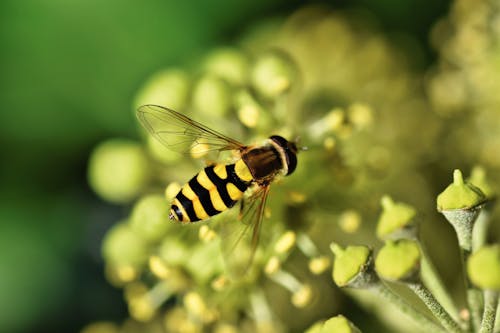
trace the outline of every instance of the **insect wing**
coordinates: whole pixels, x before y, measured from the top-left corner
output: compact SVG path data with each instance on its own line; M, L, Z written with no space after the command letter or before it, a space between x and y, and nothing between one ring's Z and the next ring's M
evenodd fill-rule
M203 125L176 111L157 105L143 105L137 109L137 117L145 129L160 142L171 150L183 153L189 152L195 149L197 154L202 154L213 151L234 150L241 150L245 148L243 144Z
M234 207L231 212L219 222L222 252L229 277L233 279L240 279L248 272L251 266L257 250L267 197L269 192L269 186L259 188L249 197L240 201L240 209Z

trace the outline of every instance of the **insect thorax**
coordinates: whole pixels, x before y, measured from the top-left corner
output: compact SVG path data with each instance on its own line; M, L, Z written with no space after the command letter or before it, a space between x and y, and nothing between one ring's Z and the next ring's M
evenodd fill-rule
M242 159L245 163L253 177L253 180L259 184L267 184L271 182L275 176L283 171L283 164L279 153L272 145L266 145L260 147L252 148L242 154Z

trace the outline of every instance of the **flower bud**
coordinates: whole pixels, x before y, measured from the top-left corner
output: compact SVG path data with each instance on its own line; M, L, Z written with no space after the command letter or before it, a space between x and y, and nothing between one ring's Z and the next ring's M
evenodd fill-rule
M148 245L146 241L131 228L129 224L125 223L119 223L112 227L112 229L108 231L103 241L102 252L104 259L115 265L130 264L134 266L142 265L148 259Z
M411 238L415 236L416 228L414 218L416 214L416 211L413 207L403 203L395 203L389 196L385 196L381 199L381 203L383 210L379 218L377 226L377 236L381 239L390 239Z
M276 52L271 52L261 56L254 65L251 72L251 76L252 84L259 93L265 97L270 98L275 98L284 93L290 89L296 77L296 69L294 64L284 54Z
M248 81L249 71L249 62L244 53L239 50L232 48L221 48L212 53L208 56L204 65L204 68L207 73L212 74L225 80L235 86L242 86Z
M154 74L144 85L136 96L134 104L135 108L147 104L152 104L164 106L176 110L180 110L185 108L190 84L188 75L183 71L179 69L167 69Z
M339 332L346 333L361 333L361 331L352 323L342 315L338 315L329 319L323 323L322 327L319 333Z
M468 182L472 184L481 190L481 191L485 196L487 200L490 200L497 196L486 176L486 172L483 168L479 166L475 166L472 170Z
M372 259L371 254L371 250L365 246L349 246L344 249L333 242L330 246L334 256L332 276L335 283L340 287L357 287L361 288L370 286L376 279L376 277L371 270Z
M473 284L482 289L489 290L500 291L500 244L491 245L483 247L469 257L467 264L467 269L468 275Z
M452 184L447 187L437 198L437 207L438 211L443 212L460 209L473 209L481 205L485 202L486 198L479 188L467 182L464 182L462 174L460 170L456 169L453 175L454 180Z
M482 207L486 200L486 198L480 189L471 184L464 181L461 173L458 169L454 171L454 182L445 189L437 198L437 208L453 226L457 234L460 247L465 251L471 251L472 247L472 232L474 223Z
M104 199L116 203L126 203L137 197L150 180L150 170L148 161L140 145L133 141L122 139L113 139L102 143L95 148L90 157L88 174L89 182L94 191Z
M193 93L193 105L196 110L208 116L216 116L221 117L228 113L232 102L230 89L228 85L224 80L214 76L206 75L199 79L194 88Z
M420 270L420 265L421 255L418 244L414 241L402 239L404 240L392 241L387 241L378 254L375 261L375 268L377 272L382 278L393 281L412 281L418 278L418 274Z
M168 217L169 213L169 206L162 195L147 195L138 201L133 208L130 221L131 229L141 235L141 237L150 242L155 242L163 238L171 224Z

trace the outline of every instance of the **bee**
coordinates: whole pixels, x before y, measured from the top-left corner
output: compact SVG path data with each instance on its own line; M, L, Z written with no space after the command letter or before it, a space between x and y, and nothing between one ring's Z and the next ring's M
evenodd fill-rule
M175 151L186 152L195 148L198 153L229 151L236 152L237 159L232 163L215 163L204 168L183 186L171 203L169 218L183 224L189 224L206 220L227 210L240 203L240 209L236 219L245 226L244 233L251 227L250 251L251 249L250 262L257 247L261 224L263 219L265 206L271 185L276 178L292 174L296 168L298 149L296 143L277 135L272 135L261 145L246 145L205 126L176 111L157 105L143 105L137 111L137 117L145 129L155 138L168 148ZM246 191L252 193L245 196ZM238 236L237 241L243 238Z

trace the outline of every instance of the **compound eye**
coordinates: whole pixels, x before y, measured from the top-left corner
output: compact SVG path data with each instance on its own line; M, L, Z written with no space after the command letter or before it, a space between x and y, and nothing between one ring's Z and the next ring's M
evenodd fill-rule
M295 153L289 150L287 150L286 153L287 158L288 168L287 176L293 173L296 168L297 164L297 158Z

